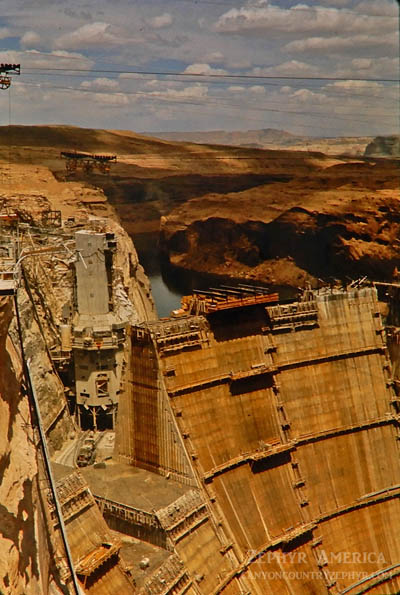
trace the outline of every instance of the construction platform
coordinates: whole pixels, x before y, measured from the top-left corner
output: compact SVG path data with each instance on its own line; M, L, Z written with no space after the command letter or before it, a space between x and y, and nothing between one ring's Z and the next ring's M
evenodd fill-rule
M102 464L81 469L81 473L87 482L94 496L122 504L149 513L169 505L187 492L189 488L172 480L167 479L157 474L122 463L107 462Z

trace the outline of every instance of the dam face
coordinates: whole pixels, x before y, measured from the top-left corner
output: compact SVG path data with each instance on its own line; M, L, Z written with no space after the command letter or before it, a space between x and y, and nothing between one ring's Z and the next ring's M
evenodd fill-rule
M235 299L230 296L193 296L175 317L132 327L131 381L133 388L120 407L119 457L124 461L173 478L198 493L201 518L183 508L174 525L184 529L172 543L192 577L196 576L196 593L259 594L350 593L397 593L400 588L400 544L397 538L400 526L400 496L399 428L400 416L375 288L367 286L345 290L306 291L300 301L280 305L275 296L257 295Z
M375 286L355 282L346 289L306 290L298 301L279 302L279 296L248 285L196 291L169 318L155 319L151 306L150 290L123 236L117 232L118 251L105 223L95 219L86 232L66 227L63 233L27 229L25 244L38 243L33 253L42 263L27 259L16 302L23 321L20 343L34 362L27 367L33 391L28 397L42 408L43 430L55 455L49 456L44 446L36 462L41 509L39 546L52 545L42 560L43 573L70 592L73 566L82 592L98 594L115 592L160 595L270 595L400 593L399 428L400 424L399 337L399 286L390 283L388 315L383 325ZM96 461L76 473L73 454L80 451L85 435L74 430L65 394L88 399L74 389L87 379L88 388L99 388L94 418L99 419L115 387L115 437L107 432L85 437L90 444L96 441ZM10 326L10 341L6 339L12 304L7 303L7 325L3 325L3 368L11 371L3 388L5 412L19 390L17 372L24 356L17 351L16 328ZM90 274L102 269L103 287L97 296ZM61 252L66 236L71 247L78 242L78 254ZM59 506L46 496L50 483L58 494ZM95 247L96 261L90 250L81 254L83 239ZM52 462L55 480L45 474L44 461ZM72 560L67 569L64 537L68 539ZM36 445L34 426L27 437ZM13 227L6 236L13 240Z

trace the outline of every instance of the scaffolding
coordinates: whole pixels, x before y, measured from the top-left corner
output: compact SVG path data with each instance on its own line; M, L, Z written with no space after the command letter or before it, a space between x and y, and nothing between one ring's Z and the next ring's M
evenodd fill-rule
M184 314L189 314L194 315L205 314L257 305L261 305L275 303L279 301L279 293L268 293L268 289L260 287L243 285L234 286L221 285L220 287L207 290L194 290L193 295L187 296L183 296L181 310L177 311L177 315Z

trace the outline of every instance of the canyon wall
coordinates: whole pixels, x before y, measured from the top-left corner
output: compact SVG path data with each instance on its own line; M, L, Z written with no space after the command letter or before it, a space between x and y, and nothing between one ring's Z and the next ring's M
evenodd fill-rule
M35 595L48 592L51 567L53 563L47 542L46 493L45 477L37 460L37 441L32 428L33 421L27 397L21 385L22 379L21 361L18 344L14 344L8 332L13 314L12 299L4 297L0 299L0 497L0 592L6 595Z
M374 279L390 279L399 261L398 171L395 162L383 163L333 164L311 177L300 176L285 183L274 183L240 192L224 194L211 194L191 200L175 209L161 220L161 246L164 257L174 267L260 281L279 285L304 286L308 282L317 283L317 279L345 279L346 275L352 278L366 275Z

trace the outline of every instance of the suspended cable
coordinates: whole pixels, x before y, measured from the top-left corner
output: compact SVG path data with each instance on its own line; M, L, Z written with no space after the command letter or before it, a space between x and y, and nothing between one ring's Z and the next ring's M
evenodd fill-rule
M264 80L271 80L326 81L340 81L345 82L352 81L365 82L398 83L400 79L386 78L354 77L329 77L307 76L281 75L261 75L239 74L229 74L203 73L199 72L197 73L157 71L122 70L94 69L60 68L28 67L24 69L24 74L29 74L34 71L36 75L45 76L47 72L52 73L60 72L61 73L86 73L88 72L106 74L129 74L159 76L165 76L188 77L204 79L208 78L225 79ZM40 73L37 71L45 71Z
M366 98L375 98L379 99L376 95L351 93L346 90L341 93L337 93L337 87L333 93L330 88L323 87L319 87L314 90L317 91L329 93L329 97L333 96L341 98L353 97ZM78 75L74 74L70 75L62 75L58 74L54 75L49 75L42 73L38 76L67 76L70 78L77 78L94 79L98 78L97 74L89 74L89 70L87 75ZM156 81L161 84L165 83L174 82L178 84L187 84L187 79L168 79L168 81L157 78L152 78L145 81ZM258 85L264 87L268 87L281 88L283 83L259 81ZM211 86L218 85L230 85L232 81L224 80L213 80L206 83L206 84ZM305 87L298 82L292 82L291 87L300 89ZM254 82L245 80L240 83L241 85L246 86L254 84L252 83ZM110 80L119 80L119 77L106 77ZM308 85L307 88L313 91L313 87ZM198 81L194 80L195 84ZM130 79L123 79L124 81Z
M99 95L107 95L116 97L135 96L142 97L148 100L155 100L182 105L194 105L206 109L211 105L228 107L232 109L239 110L247 109L245 111L268 113L277 113L299 115L318 119L322 116L326 115L326 111L322 112L299 110L287 110L270 107L246 106L225 101L223 97L221 101L214 101L215 97L211 96L204 97L204 100L194 98L188 98L168 97L160 93L147 93L142 91L132 92L114 92L107 90L100 90L86 89L64 86L56 86L49 85L48 88L80 93ZM351 116L348 118L344 117L348 114L337 114L331 110L332 106L328 106L330 117L336 120L356 122L357 123L368 123L369 120L355 118ZM393 119L392 114L379 113L379 117ZM225 112L225 116L230 115Z

